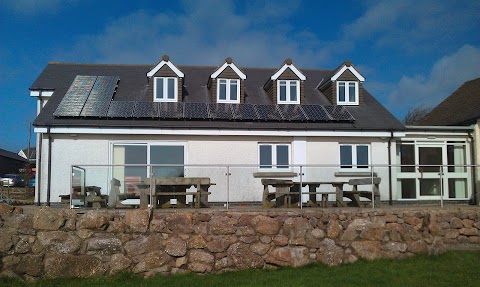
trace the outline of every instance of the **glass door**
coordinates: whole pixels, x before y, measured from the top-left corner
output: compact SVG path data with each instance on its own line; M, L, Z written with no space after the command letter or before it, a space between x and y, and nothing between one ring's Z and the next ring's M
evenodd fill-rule
M440 170L443 163L444 148L443 146L427 145L417 145L418 165L417 171L418 187L418 195L423 198L428 197L433 197L437 198L441 195L442 185L440 178Z

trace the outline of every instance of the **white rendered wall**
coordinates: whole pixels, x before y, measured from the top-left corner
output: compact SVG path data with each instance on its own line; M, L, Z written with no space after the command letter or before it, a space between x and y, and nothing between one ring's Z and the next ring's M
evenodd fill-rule
M260 178L254 178L253 174L258 172L258 143L292 143L290 163L295 164L320 165L334 165L330 167L308 167L303 170L305 174L304 180L345 181L349 179L335 177L335 173L339 173L339 143L346 143L342 138L322 137L305 137L295 138L291 137L253 136L188 136L136 135L77 135L73 137L69 135L53 135L54 140L52 144L52 165L51 202L56 202L60 201L59 195L69 193L71 168L72 164L83 165L89 165L94 164L107 165L112 163L111 154L111 148L113 144L131 143L145 143L149 144L162 143L181 144L185 145L185 164L190 165L200 165L186 168L186 176L195 176L210 177L212 182L217 184L209 189L213 193L208 200L215 201L252 201L260 201L263 189ZM109 181L112 175L112 170L107 167L83 167L87 169L86 176L87 180L86 185L93 185L102 187L102 193L107 193L109 189ZM388 164L387 152L388 142L383 142L373 138L348 139L347 143L367 143L371 145L372 164ZM41 201L46 202L47 179L48 141L46 136L42 147L42 160ZM379 171L375 170L382 177L381 194L383 200L388 200L388 168ZM231 175L227 180L227 165L232 165L229 170ZM290 170L299 173L298 168ZM292 178L298 181L300 177ZM333 188L326 186L322 188Z

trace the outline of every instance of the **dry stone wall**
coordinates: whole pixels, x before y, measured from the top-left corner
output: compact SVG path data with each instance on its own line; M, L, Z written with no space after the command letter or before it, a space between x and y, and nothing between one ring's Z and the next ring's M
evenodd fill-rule
M83 215L68 209L39 208L34 215L26 215L0 204L0 276L17 277L27 281L34 281L39 278L88 277L127 271L149 276L159 273L168 274L182 272L218 272L249 268L265 268L288 265L296 267L315 262L321 262L329 266L354 262L360 258L371 260L379 258L402 258L418 254L437 254L449 249L480 248L480 209L474 208L451 210L424 210L312 209L295 210L235 211L202 210L154 211L147 209L120 211L86 211Z

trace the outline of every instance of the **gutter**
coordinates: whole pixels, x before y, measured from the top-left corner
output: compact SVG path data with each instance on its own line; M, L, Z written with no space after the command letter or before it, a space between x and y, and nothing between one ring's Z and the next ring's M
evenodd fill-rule
M388 141L388 167L389 181L389 205L393 205L393 201L392 196L393 198L393 192L392 187L393 189L392 176L392 168L391 147L391 143L394 137L393 131L391 129L390 133L390 137Z
M479 199L477 195L477 174L476 170L477 168L476 166L472 166L473 171L472 172L473 186L472 199L470 203L474 205L478 205L479 203L478 201ZM476 156L475 141L471 131L468 135L470 139L470 149L471 157L475 163L476 161L475 154Z
M41 173L42 167L42 151L43 137L43 133L38 133L39 139L39 143L37 147L37 152L36 173L36 188L38 192L37 197L37 206L41 206L41 185L42 171ZM40 96L39 100L40 102L40 107L44 106L43 105L43 100Z
M51 160L52 156L51 152L52 148L51 139L50 127L47 127L48 145L48 157L47 168L48 172L47 187L47 197L46 201L47 206L50 206L51 186Z
M425 131L434 130L445 130L450 131L454 130L463 131L470 131L474 129L474 125L469 125L471 126L405 126L407 131L410 130L421 130Z

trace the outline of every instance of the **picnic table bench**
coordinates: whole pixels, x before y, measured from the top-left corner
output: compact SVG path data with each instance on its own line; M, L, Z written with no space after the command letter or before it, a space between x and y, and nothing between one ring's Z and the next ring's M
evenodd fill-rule
M372 202L372 191L359 190L359 186L366 185L372 185L373 193L373 199L378 206L380 202L379 185L381 181L380 177L369 178L351 179L348 181L304 181L300 182L296 181L281 179L262 179L263 190L262 203L262 207L292 207L298 205L300 194L309 194L307 206L314 207L320 206L325 208L328 204L328 196L334 193L337 206L341 207L345 207L349 205L359 207L361 206L360 197L368 198ZM320 191L316 189L322 185L332 185L336 190L328 191ZM304 192L300 192L300 186L304 187L308 186L308 191ZM348 184L352 186L352 190L344 190L344 186ZM321 202L317 201L317 195L321 195ZM269 190L269 186L275 187L274 191ZM344 198L349 198L351 202L344 201Z

